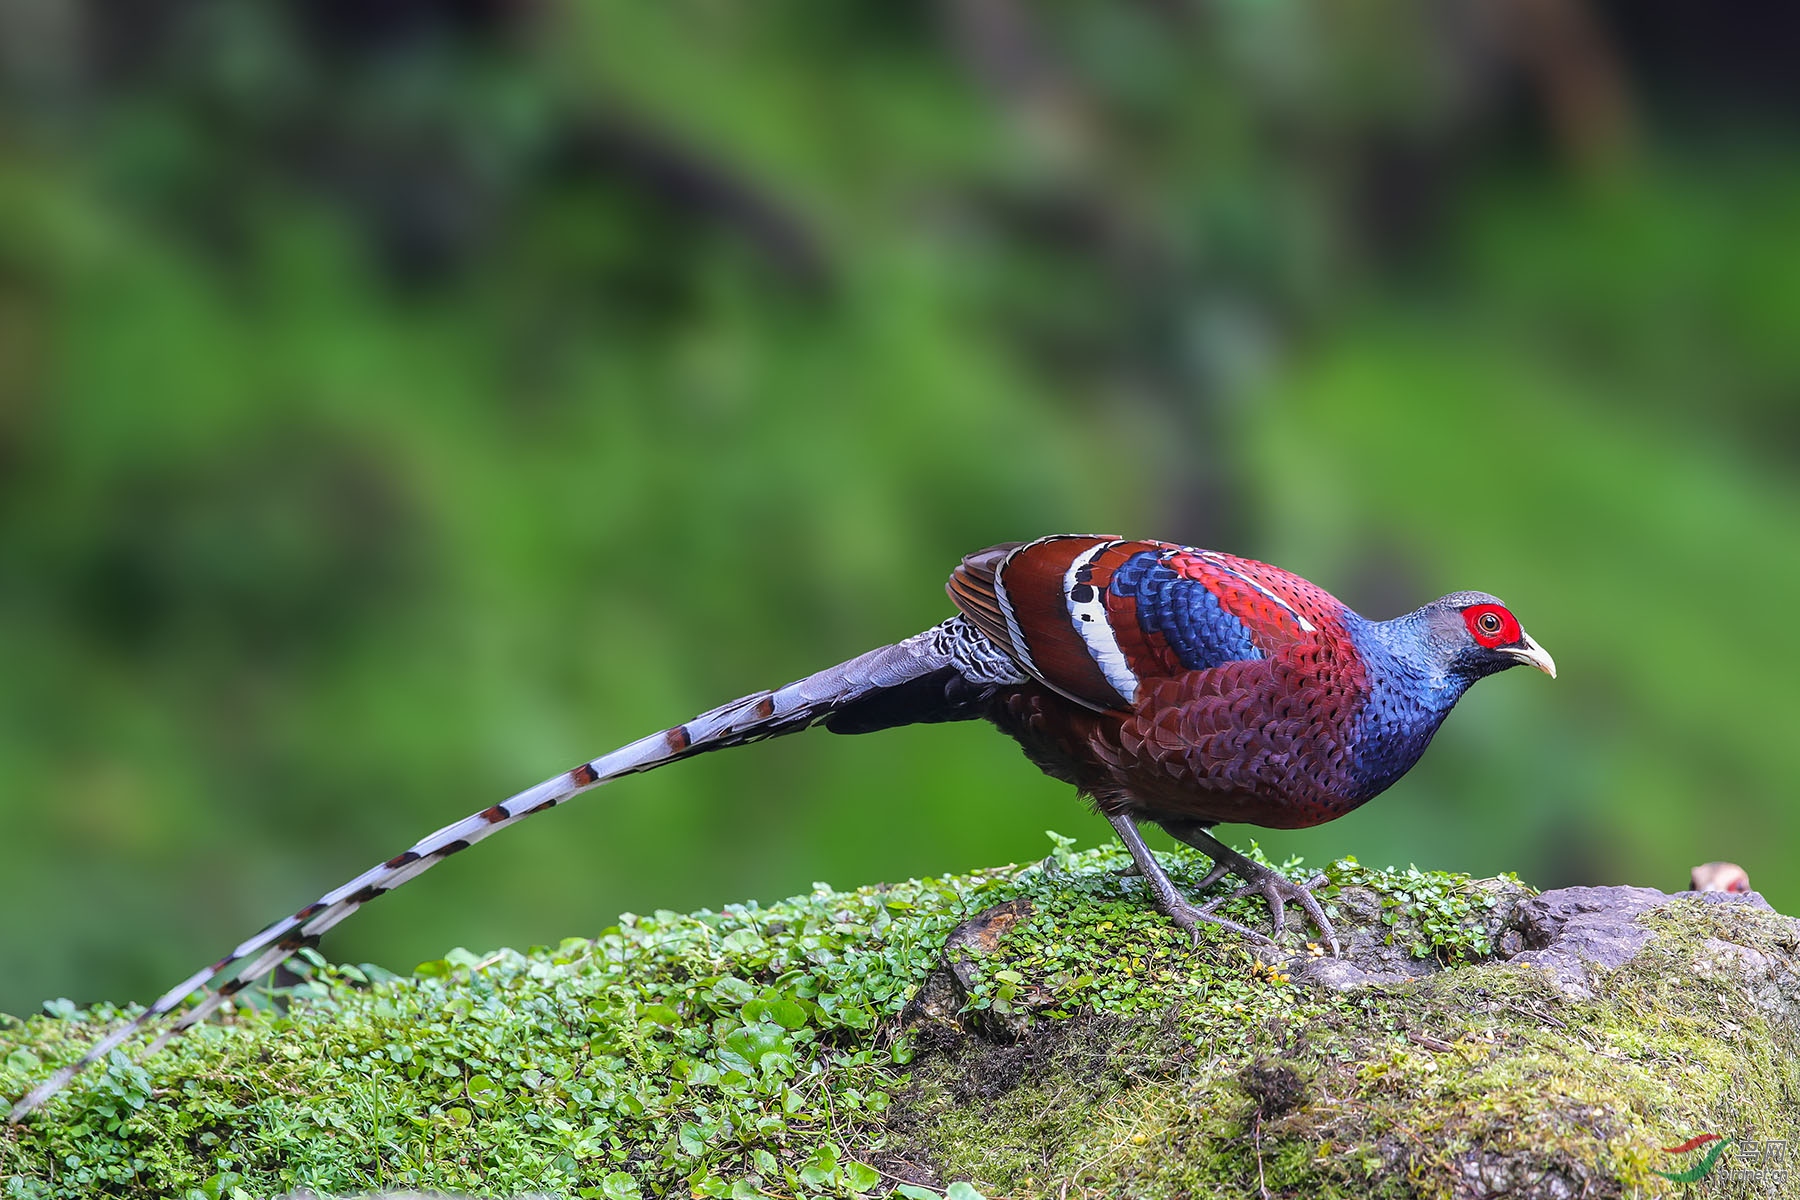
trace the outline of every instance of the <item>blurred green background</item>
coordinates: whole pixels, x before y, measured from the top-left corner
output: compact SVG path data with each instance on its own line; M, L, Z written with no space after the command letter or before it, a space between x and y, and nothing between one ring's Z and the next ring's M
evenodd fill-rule
M1463 0L832 3L258 0L4 0L0 24L0 1010L30 1011L45 997L145 999L252 931L438 826L643 733L918 630L950 612L941 582L963 551L1058 530L1116 532L1203 544L1282 563L1378 617L1460 587L1497 591L1558 659L1560 681L1515 672L1474 691L1419 767L1383 798L1329 827L1262 838L1274 852L1679 889L1694 862L1731 857L1792 912L1800 715L1800 113L1792 10L1641 0ZM988 727L965 724L838 739L820 731L627 780L459 858L330 935L328 955L405 969L456 944L525 946L598 930L622 910L681 909L1041 857L1050 827L1099 843L1107 828Z

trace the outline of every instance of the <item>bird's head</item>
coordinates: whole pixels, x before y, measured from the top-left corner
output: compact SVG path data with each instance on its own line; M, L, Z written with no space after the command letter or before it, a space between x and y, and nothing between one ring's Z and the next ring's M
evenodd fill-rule
M1532 665L1554 678L1557 669L1552 657L1525 632L1514 614L1496 597L1480 592L1458 592L1441 598L1422 608L1425 641L1447 675L1473 681L1520 664Z

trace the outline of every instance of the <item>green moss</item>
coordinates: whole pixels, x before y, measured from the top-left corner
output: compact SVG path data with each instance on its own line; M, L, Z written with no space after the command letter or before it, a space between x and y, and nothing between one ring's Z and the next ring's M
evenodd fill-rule
M354 976L328 970L288 1013L242 1012L232 1026L198 1028L147 1063L154 1077L118 1056L0 1146L0 1175L15 1195L164 1194L238 1186L256 1196L303 1186L332 1194L388 1186L627 1195L651 1184L726 1195L729 1181L829 1193L876 1186L877 1176L853 1162L844 1137L876 1123L908 1048L878 1036L962 915L1018 890L1006 872L840 893L823 888L772 907L739 906L720 914L629 916L599 937L526 953L454 954L406 978L363 988ZM72 1055L116 1012L103 1009L31 1021L0 1034L0 1088L10 1094Z
M1404 945L1415 959L1433 958L1443 965L1477 961L1494 953L1492 914L1510 897L1526 890L1515 874L1482 881L1446 872L1364 868L1348 857L1334 864L1329 876L1337 889L1360 888L1372 894L1380 910L1380 923L1387 928L1386 943ZM1332 904L1327 916L1338 916L1338 906Z
M402 980L341 967L227 1024L198 1028L140 1066L119 1054L0 1142L5 1196L268 1195L303 1187L331 1194L398 1186L503 1193L843 1196L966 1181L990 1195L1069 1194L1339 1196L1450 1196L1475 1172L1558 1172L1598 1195L1659 1194L1657 1148L1702 1129L1793 1136L1794 1031L1708 958L1731 946L1792 958L1792 925L1757 910L1677 902L1654 913L1657 939L1586 1002L1564 998L1536 968L1482 962L1517 884L1334 864L1329 892L1343 920L1422 958L1471 963L1405 983L1337 993L1292 982L1293 961L1257 958L1228 935L1206 933L1197 948L1144 905L1116 850L1076 852L1063 840L1045 865L840 893L825 888L772 906L626 918L599 937L526 953L454 954ZM0 1029L0 1094L14 1095L80 1050L119 1011L53 1006L54 1013ZM939 967L947 935L969 915L1019 900L985 952L961 956L960 1014L907 1005ZM979 1038L972 1029L1011 1029L1016 1041ZM1254 902L1239 901L1241 920L1267 921Z

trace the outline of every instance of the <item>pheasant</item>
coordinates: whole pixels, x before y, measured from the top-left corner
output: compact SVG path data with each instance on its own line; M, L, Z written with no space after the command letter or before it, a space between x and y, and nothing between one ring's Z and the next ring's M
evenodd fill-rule
M1497 598L1480 592L1454 592L1392 621L1369 621L1305 579L1260 562L1171 543L1091 535L1061 535L992 547L964 558L946 587L960 613L923 632L770 691L757 692L630 743L448 826L275 923L177 986L11 1107L15 1123L124 1041L173 1013L191 993L222 977L221 983L160 1034L153 1051L367 903L495 832L614 779L701 754L823 725L835 733L861 733L914 723L985 719L1018 741L1033 764L1088 796L1121 837L1157 908L1189 933L1208 923L1266 942L1265 936L1215 913L1228 898L1264 896L1279 937L1287 902L1299 904L1335 955L1336 935L1310 887L1245 857L1210 835L1220 822L1302 829L1342 816L1385 790L1414 765L1457 700L1482 677L1524 662L1555 676L1554 662ZM1212 859L1201 892L1233 873L1245 886L1198 906L1182 893L1146 847L1138 826L1152 822Z

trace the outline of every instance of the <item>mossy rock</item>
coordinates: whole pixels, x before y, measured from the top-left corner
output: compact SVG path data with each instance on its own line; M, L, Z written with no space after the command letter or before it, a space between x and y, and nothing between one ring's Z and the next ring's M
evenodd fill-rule
M197 1028L139 1064L120 1053L0 1139L3 1197L340 1195L399 1189L507 1195L905 1196L1588 1197L1687 1194L1675 1177L1707 1169L1716 1195L1799 1194L1800 1128L1800 924L1747 897L1725 901L1616 887L1535 894L1516 881L1333 864L1325 891L1347 953L1332 960L1291 930L1277 951L1209 930L1196 945L1148 908L1116 849L1075 852L1059 838L1045 864L738 906L720 913L629 915L597 937L528 952L455 953L407 978L321 963L313 982L255 998L225 1023ZM49 1014L0 1026L0 1095L15 1096L80 1050L122 1011L54 1004ZM1261 902L1233 901L1228 914L1267 927ZM1198 878L1205 860L1171 856L1176 877ZM1720 1135L1682 1155L1660 1150L1706 1134Z

